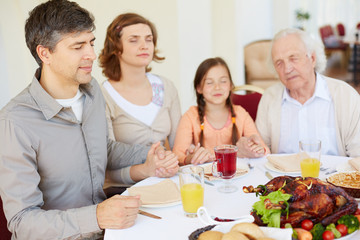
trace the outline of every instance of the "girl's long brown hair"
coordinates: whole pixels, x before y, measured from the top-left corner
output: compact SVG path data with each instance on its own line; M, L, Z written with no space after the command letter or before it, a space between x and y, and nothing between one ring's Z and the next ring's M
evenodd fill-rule
M112 80L119 81L121 77L121 72L119 59L118 54L123 52L123 45L121 40L122 32L124 27L141 23L149 26L151 30L153 36L154 52L153 56L153 60L157 62L166 59L163 57L158 57L158 51L156 47L157 43L157 32L154 24L142 16L135 13L124 13L115 18L112 23L108 26L105 40L104 47L101 52L99 56L100 67L104 68L103 69L103 73L107 78ZM145 72L149 72L152 68L147 67Z
M200 138L200 144L203 145L204 132L203 128L204 124L205 109L206 103L203 94L197 93L197 88L202 86L206 75L211 68L219 65L225 67L228 73L232 88L234 85L231 76L229 68L225 61L219 57L209 58L203 61L199 66L196 72L194 80L194 88L196 93L199 117L201 129ZM232 119L232 144L235 145L238 139L238 134L234 120L236 117L231 100L231 91L226 101L226 105L229 109L231 113Z

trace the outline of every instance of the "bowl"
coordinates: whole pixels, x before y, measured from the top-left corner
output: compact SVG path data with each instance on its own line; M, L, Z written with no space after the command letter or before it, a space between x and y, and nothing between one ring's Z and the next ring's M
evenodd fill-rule
M214 228L217 225L208 225L208 226L201 228L198 229L193 232L189 235L189 240L197 240L200 234L206 231L208 231Z
M340 187L346 191L349 195L355 198L360 198L360 172L358 171L354 171L350 172L343 172L334 174L330 176L326 179L327 181L335 186Z

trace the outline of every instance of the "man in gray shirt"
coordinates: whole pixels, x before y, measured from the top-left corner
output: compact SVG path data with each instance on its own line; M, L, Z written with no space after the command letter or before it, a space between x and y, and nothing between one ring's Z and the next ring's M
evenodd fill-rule
M135 160L140 166L136 172L130 173L132 178L141 179L156 175L162 177L172 176L177 172L178 166L177 158L173 153L165 152L157 143L149 149L138 145L128 145L108 140L105 112L105 103L97 82L91 75L92 65L96 57L93 47L95 38L92 32L95 28L93 15L75 3L64 0L52 0L34 8L26 22L25 31L27 45L40 67L36 72L31 84L0 111L0 192L9 229L13 234L13 239L81 239L85 238L96 239L102 237L102 230L106 228L127 228L134 224L141 203L138 195L134 197L117 195L107 200L103 190L105 170L126 167Z

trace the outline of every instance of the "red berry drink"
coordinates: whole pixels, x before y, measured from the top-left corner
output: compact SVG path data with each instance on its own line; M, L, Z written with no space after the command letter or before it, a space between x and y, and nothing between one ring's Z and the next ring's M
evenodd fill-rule
M226 148L222 149L217 149L215 152L216 159L217 163L217 170L222 173L222 178L227 179L233 178L236 172L236 166L237 152L233 150L235 149L229 149Z

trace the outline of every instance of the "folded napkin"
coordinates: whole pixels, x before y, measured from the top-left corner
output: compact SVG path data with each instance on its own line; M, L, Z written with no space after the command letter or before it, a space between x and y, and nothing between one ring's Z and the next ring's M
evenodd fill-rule
M212 175L212 164L209 164L201 167L205 168L204 169L204 177L208 180L210 181L217 180L221 179ZM242 166L238 164L237 166L236 173L234 177L235 178L243 175L247 173L248 173L249 170L248 167Z
M360 171L360 157L356 157L358 158L349 159L348 162L355 170Z
M301 152L296 154L277 156L279 155L271 155L267 156L268 161L276 168L284 172L299 172L301 171L300 164L301 160L305 158L309 158L308 154L304 152Z
M169 179L166 179L154 185L142 186L137 187L135 186L127 189L129 193L130 196L140 195L141 197L142 204L146 205L159 204L163 204L176 202L181 200L180 192L178 187L173 181Z

